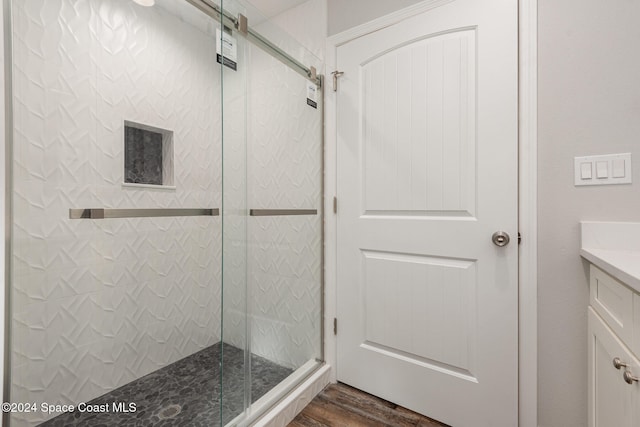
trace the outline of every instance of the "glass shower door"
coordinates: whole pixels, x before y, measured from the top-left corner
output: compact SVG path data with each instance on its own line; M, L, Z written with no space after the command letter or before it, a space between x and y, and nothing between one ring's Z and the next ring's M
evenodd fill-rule
M11 426L121 425L128 422L201 425L246 424L274 404L321 363L322 179L322 95L310 67L322 72L322 64L291 36L246 3L238 1L158 0L149 8L134 0L14 0L12 6L13 81L12 236L10 279L11 332L9 389L11 402L37 402L37 411L6 413ZM246 32L239 15L249 18Z
M250 397L247 393L247 384L250 379L250 350L248 349L247 298L247 213L246 112L247 86L246 79L248 65L246 59L246 39L240 35L234 24L222 17L223 24L217 40L217 57L220 63L221 74L222 136L222 191L223 195L222 212L222 270L223 274L221 324L221 364L220 425L225 425L240 418L250 403ZM228 16L237 16L245 11L240 5L228 0L222 0L221 6Z
M215 58L215 30L220 24L185 1L157 0L154 7L144 7L130 0L21 0L12 2L13 76L13 113L11 299L10 401L36 403L34 410L6 414L12 426L57 425L118 425L135 422L175 424L219 419L219 362L216 350L220 346L221 296L221 132L220 71Z
M322 274L322 98L318 80L312 77L310 67L322 71L322 63L271 19L265 17L249 3L235 0L223 0L224 10L232 17L246 16L248 23L247 34L233 27L227 29L227 36L238 49L233 64L222 68L223 116L223 280L222 336L224 344L222 401L223 423L233 421L239 425L246 425L275 403L319 366L322 360L321 338Z

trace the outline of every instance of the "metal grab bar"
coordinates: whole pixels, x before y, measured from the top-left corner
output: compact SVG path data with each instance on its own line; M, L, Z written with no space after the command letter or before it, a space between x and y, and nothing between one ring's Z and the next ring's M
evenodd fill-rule
M69 209L69 219L99 219L122 218L138 218L161 217L176 217L199 216L219 216L219 208L195 208L191 209L187 208L156 208L128 209L90 208L88 209Z
M317 209L250 209L249 216L282 216L305 215L317 215Z

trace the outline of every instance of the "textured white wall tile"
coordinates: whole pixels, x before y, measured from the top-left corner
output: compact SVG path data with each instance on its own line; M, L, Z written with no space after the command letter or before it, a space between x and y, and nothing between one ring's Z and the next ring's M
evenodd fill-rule
M320 358L321 217L313 216L250 217L248 228L248 286L252 352L295 370L311 359ZM321 110L311 108L306 103L306 80L257 48L251 47L249 51L252 69L261 71L249 75L249 116L248 163L249 175L248 200L252 208L289 209L316 209L320 212L322 197L321 193L322 125Z
M321 209L322 116L320 111L306 105L306 79L254 46L249 44L244 50L240 45L239 53L247 56L240 62L238 73L225 72L224 82L225 92L225 210L229 215L225 219L224 298L224 341L245 349L249 338L252 352L282 365L295 369L312 359L320 357L320 339L321 221L319 216L301 217L248 217L234 214L234 209L263 208L280 208ZM299 58L309 59L311 55L281 29L294 33L301 28L287 28L293 22L304 22L324 13L324 0L312 0L275 18L281 28L275 28L271 22L260 25L257 30L273 38L278 45ZM308 49L324 45L324 33L315 31L315 26L310 35L314 41ZM319 66L320 59L314 58L314 65ZM250 333L247 338L247 321Z

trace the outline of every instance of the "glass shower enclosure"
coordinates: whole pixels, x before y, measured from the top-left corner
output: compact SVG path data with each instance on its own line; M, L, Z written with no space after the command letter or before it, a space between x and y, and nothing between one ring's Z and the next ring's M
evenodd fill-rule
M4 414L8 426L136 425L248 425L286 395L322 364L322 78L323 63L269 18L242 0L3 0L12 12L6 35L11 41L12 154L7 162L11 178L9 314L8 366L5 391L17 409Z

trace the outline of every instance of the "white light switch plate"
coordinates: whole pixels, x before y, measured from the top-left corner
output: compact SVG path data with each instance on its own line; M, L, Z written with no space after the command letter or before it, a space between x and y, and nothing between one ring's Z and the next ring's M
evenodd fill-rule
M574 182L576 186L604 185L628 184L632 183L631 166L631 153L624 153L608 155L577 157L574 158L574 170L575 180Z

